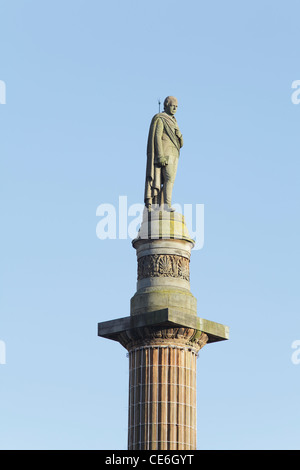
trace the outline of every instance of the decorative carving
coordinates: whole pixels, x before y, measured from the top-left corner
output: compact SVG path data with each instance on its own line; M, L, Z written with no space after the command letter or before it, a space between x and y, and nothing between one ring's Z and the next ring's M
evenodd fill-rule
M138 280L150 277L167 277L180 278L188 281L190 280L189 269L189 259L182 256L176 255L168 255L164 254L160 255L154 254L156 255L147 255L142 257L138 259Z
M143 327L124 331L117 340L129 351L138 347L161 346L173 346L189 348L190 349L197 353L202 347L204 347L208 340L208 336L199 330L191 328L179 327L171 327L167 326Z

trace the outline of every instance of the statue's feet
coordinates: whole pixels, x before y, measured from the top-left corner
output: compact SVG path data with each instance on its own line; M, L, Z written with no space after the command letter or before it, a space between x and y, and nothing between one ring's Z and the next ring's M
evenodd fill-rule
M163 210L167 212L175 212L175 210L172 206L164 204L166 205L163 206Z
M145 206L144 211L151 212L153 210L152 207L151 203L147 203L149 204L145 204Z

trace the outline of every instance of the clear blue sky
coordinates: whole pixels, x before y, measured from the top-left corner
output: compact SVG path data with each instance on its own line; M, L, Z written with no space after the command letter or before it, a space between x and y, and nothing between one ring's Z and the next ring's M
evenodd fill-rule
M143 202L146 141L150 120L157 111L157 99L174 94L180 102L177 117L184 140L174 192L174 202L205 205L205 244L191 255L191 290L198 300L198 316L230 326L230 341L206 346L198 358L198 449L300 449L299 418L300 366L292 363L292 342L300 339L299 248L300 231L299 214L299 138L300 106L291 103L292 82L300 79L299 56L299 1L168 1L15 0L0 2L0 79L6 83L6 104L0 106L1 200L1 301L0 338L6 345L6 365L0 365L0 449L127 449L128 361L125 350L117 343L97 337L97 322L129 315L130 299L136 289L136 256L129 240L99 240L96 235L97 207L105 202L118 206L118 197L126 194L129 205Z

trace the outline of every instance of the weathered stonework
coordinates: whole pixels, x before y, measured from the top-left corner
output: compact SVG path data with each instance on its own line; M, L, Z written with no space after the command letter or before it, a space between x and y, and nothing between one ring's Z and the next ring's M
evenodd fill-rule
M196 362L199 351L207 344L228 339L228 330L226 326L197 317L197 301L190 291L190 257L194 242L190 238L181 213L146 212L137 238L132 243L137 255L137 289L130 302L130 316L100 323L98 327L98 335L119 342L128 352L129 364L128 450L196 450Z
M189 264L190 260L180 255L156 254L144 256L138 259L138 280L150 277L170 277L183 279L189 282L190 281Z
M175 338L168 338L168 334L157 343L152 343L131 349L129 353L129 405L128 428L128 450L191 450L196 449L197 416L196 403L196 365L197 351L183 342L177 343Z
M120 334L119 338L119 342L129 351L135 348L138 348L146 346L164 346L168 344L180 347L184 347L194 351L196 353L208 342L208 335L196 329L184 327L171 327L160 325L156 326L147 326L126 331Z

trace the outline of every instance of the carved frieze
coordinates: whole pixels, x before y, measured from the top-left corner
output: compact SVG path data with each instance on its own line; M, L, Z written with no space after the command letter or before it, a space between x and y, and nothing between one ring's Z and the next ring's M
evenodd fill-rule
M190 280L189 269L189 259L179 255L154 254L144 256L138 259L138 280L150 277L167 277L180 278L188 281Z

